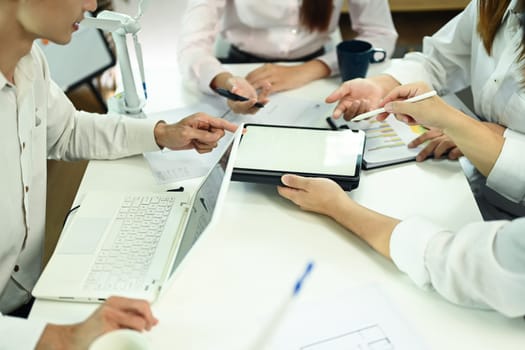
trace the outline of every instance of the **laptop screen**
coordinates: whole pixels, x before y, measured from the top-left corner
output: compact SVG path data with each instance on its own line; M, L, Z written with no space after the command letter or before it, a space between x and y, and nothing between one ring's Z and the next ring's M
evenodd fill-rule
M229 145L219 160L208 174L204 181L196 192L192 207L190 210L189 216L175 261L170 272L170 277L188 252L206 228L210 222L217 205L217 201L224 181L230 179L225 179L225 173L229 161L234 139Z

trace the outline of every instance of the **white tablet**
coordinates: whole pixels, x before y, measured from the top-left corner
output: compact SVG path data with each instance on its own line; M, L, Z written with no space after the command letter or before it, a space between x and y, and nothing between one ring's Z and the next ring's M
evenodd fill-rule
M280 179L282 175L288 173L312 177L325 177L330 178L337 182L343 189L349 190L358 186L365 138L363 131L345 130L332 131L328 129L254 124L246 124L244 134L241 139L233 173L232 180L256 182L282 185Z

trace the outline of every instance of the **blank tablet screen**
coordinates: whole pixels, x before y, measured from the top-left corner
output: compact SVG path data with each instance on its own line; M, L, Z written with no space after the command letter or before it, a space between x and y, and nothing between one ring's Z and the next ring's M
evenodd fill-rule
M270 171L304 173L326 175L351 176L356 175L356 165L362 154L364 137L360 134L351 130L337 131L321 129L317 129L248 124L240 144L235 167L240 168Z

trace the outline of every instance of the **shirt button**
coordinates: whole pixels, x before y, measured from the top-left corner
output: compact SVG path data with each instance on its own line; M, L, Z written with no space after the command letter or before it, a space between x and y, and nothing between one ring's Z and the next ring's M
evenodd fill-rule
M29 187L27 186L25 186L25 192L27 193L29 191Z
M297 29L293 28L295 29L291 29L291 33L293 34L297 34Z
M24 141L22 144L22 149L26 149L25 148L26 145Z
M19 265L15 265L13 270L15 271L13 272L18 272L19 270Z

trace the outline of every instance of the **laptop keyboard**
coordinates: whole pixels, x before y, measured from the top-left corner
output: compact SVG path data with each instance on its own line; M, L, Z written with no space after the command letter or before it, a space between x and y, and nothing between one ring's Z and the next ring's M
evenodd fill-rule
M85 283L84 288L88 290L96 290L129 291L141 289L147 284L145 280L159 241L172 207L176 198L158 195L127 196L122 203L118 213L102 248L97 255L91 270Z

